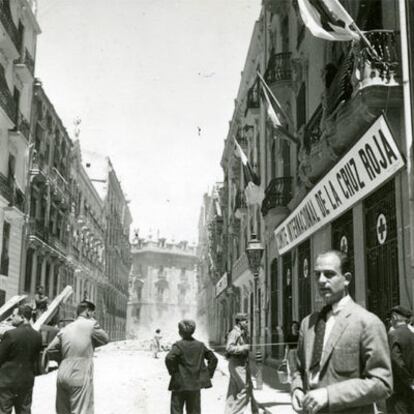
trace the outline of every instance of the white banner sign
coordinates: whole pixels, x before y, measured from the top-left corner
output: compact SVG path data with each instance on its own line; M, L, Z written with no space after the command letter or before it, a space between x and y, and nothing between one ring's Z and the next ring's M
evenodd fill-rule
M384 116L381 115L373 124L362 137L330 171L322 180L318 182L291 214L275 229L275 237L279 254L285 253L304 240L319 229L330 222L370 193L392 176L404 166L404 161L393 138Z
M227 277L227 273L224 273L223 275L217 283L216 286L216 296L220 295L227 287L228 283Z

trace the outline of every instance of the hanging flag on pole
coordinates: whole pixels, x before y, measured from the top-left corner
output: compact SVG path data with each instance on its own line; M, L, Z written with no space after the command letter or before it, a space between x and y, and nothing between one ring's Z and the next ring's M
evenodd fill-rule
M286 139L295 144L298 144L298 139L291 133L287 129L283 124L291 124L290 120L288 116L267 84L259 72L257 72L260 81L262 94L262 98L266 107L266 111L269 118L274 128L278 132L278 136Z
M264 191L260 185L260 178L253 170L250 164L246 155L241 147L238 142L236 138L234 138L235 144L235 148L236 156L241 159L242 164L245 187L244 191L246 198L246 203L249 205L262 204L264 197Z
M333 41L340 41L361 40L361 32L356 26L354 21L338 0L298 0L299 9L303 21L306 26L314 36L323 39Z

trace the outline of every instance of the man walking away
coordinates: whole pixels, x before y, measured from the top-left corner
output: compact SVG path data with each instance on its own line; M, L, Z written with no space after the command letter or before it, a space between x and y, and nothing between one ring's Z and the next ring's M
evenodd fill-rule
M94 414L93 381L93 356L94 348L101 346L108 343L108 335L93 318L95 306L92 302L84 301L77 306L77 319L62 329L48 346L47 350L56 349L60 349L62 358L59 368L57 377L56 414Z
M391 311L391 322L394 329L389 332L389 340L392 366L394 381L394 392L387 403L388 414L409 414L414 413L414 333L409 329L408 324L412 314L410 310L400 306L395 306Z
M31 327L30 321L32 314L32 308L28 305L21 305L13 310L12 317L12 323L17 329L6 331L0 344L0 414L11 414L14 406L16 414L31 414L32 395L35 373L41 349L41 335Z
M241 414L245 412L250 402L252 412L257 414L258 408L253 396L253 388L251 378L249 362L249 350L250 348L247 328L248 326L247 314L239 313L235 315L235 325L228 335L226 347L226 352L229 362L229 368L230 378L226 401L225 414Z
M166 355L165 362L171 378L168 390L172 391L171 398L171 414L182 414L185 405L187 414L201 414L201 409L200 390L203 388L212 388L211 379L214 374L218 361L214 353L210 350L201 342L193 338L193 334L197 325L191 320L181 320L178 325L179 334L183 340L174 343L170 352ZM205 359L207 362L207 367L205 364Z
M316 413L320 411L352 414L361 413L365 414L374 412L374 402L388 398L392 390L392 376L388 342L384 325L379 318L354 302L348 293L348 287L352 277L349 271L349 262L346 255L339 251L331 250L317 256L314 272L320 296L324 299L325 305L320 312L314 312L302 321L299 337L297 355L297 363L291 386L293 407L297 412Z

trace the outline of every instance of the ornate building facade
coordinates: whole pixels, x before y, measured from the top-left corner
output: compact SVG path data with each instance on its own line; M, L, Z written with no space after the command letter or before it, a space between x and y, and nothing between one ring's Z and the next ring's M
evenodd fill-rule
M341 1L370 42L376 55L374 59L364 42L331 42L315 38L303 24L297 2L284 0L266 0L254 28L222 157L224 197L222 207L227 249L224 259L227 273L227 287L215 303L226 305L226 315L242 311L250 314L250 328L256 343L282 343L293 320L299 320L322 305L312 276L315 259L319 252L332 248L346 252L351 260L354 278L349 291L355 300L384 320L390 308L398 303L413 308L413 278L414 248L412 204L413 172L412 134L408 126L412 121L404 116L402 109L407 98L403 80L401 58L411 53L401 53L400 45L406 32L401 22L401 6L409 2L372 0ZM234 151L234 136L238 140L255 172L260 177L265 200L260 204L246 205L243 195L246 183ZM292 140L274 129L267 116L266 106L260 98L257 71L261 74L287 114L284 125L296 139ZM246 248L252 234L256 234L265 249L257 281L248 267ZM283 347L266 346L266 361L271 364L283 355ZM224 325L220 337L224 339Z
M181 318L196 319L197 285L196 267L197 261L196 250L194 246L189 246L186 240L178 243L170 242L163 238L154 240L150 236L147 240L136 238L132 244L132 266L130 278L130 293L128 307L128 321L127 332L130 337L147 338L151 337L156 329L160 328L164 334L164 338L177 338L177 324Z
M36 2L23 0L1 0L0 5L0 305L18 293L22 266L21 260L23 247L25 197L27 180L27 155L30 137L30 127L32 92L33 86L37 35L41 32L36 19Z
M27 209L26 213L28 218L25 230L23 263L25 268L22 276L21 291L33 297L38 286L44 286L46 295L53 299L67 284L72 285L74 269L69 259L70 245L69 217L71 201L70 182L70 155L72 148L72 143L62 122L44 91L40 82L35 82L31 125L32 137L29 171L29 182ZM70 306L73 296L67 305L71 311Z

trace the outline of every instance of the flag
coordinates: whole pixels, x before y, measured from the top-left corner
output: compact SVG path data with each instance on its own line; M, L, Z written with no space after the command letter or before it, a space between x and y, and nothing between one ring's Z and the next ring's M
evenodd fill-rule
M332 41L342 41L359 40L361 36L352 18L339 2L339 0L298 0L299 9L303 22L313 35L313 36Z
M262 97L265 105L267 114L274 128L279 134L278 134L281 138L285 138L294 144L298 144L298 139L292 134L288 131L284 124L289 124L290 120L288 116L271 90L261 75L257 72L261 85Z
M253 170L250 164L246 155L240 146L236 139L234 139L236 148L236 154L241 160L242 164L245 187L246 204L250 205L261 204L264 198L264 191L260 185L260 178Z

